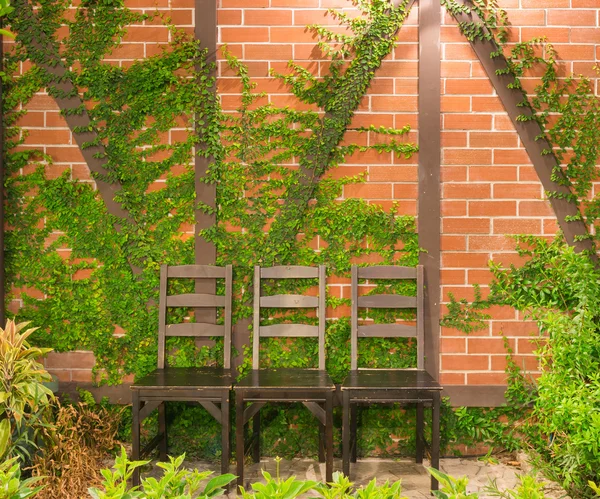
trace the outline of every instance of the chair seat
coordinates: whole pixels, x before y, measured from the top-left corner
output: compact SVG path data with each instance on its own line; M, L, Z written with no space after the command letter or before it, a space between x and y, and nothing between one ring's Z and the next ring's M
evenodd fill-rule
M335 385L326 371L313 369L291 368L278 368L276 369L269 369L253 370L235 385L234 389L252 389L279 390L283 389L294 390L305 390L316 389L324 391L335 391Z
M227 389L231 390L233 377L231 370L217 367L183 368L170 367L163 369L157 369L136 382L131 387L132 390L161 390L166 388L173 389L217 388Z
M355 370L350 372L341 386L341 391L352 390L402 390L413 391L417 390L436 391L441 391L442 387L429 373L423 370L366 369L368 370Z

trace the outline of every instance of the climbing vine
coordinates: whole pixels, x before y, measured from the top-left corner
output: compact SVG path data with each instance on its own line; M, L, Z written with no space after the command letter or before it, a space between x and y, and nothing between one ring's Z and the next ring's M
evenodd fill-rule
M236 113L223 113L214 97L212 70L197 42L170 26L170 42L163 52L123 68L106 62L106 57L121 44L130 24L160 20L160 15L131 12L121 1L103 2L86 1L75 7L67 0L43 1L39 5L17 0L9 26L18 35L15 50L6 56L6 102L8 193L7 275L23 303L19 315L42 326L35 341L62 351L86 348L95 352L97 380L115 383L127 372L141 376L154 368L156 360L156 290L160 263L193 263L194 240L186 236L192 224L195 205L192 163L194 146L213 161L205 181L217 185L217 223L202 235L217 246L220 264L235 264L236 322L250 316L252 265L327 263L330 275L347 276L352 263L368 256L384 263L415 265L419 255L414 220L359 199L338 200L345 185L365 181L364 176L338 178L327 174L352 155L371 150L408 158L417 147L404 141L410 128L394 129L352 126L352 117L384 57L392 51L395 35L406 16L406 2L396 6L385 0L357 2L362 15L353 19L332 12L348 30L346 36L314 25L321 47L330 57L329 73L322 79L291 63L291 74L273 75L289 86L299 102L310 105L309 111L255 105L258 96L243 64L228 55L226 59L243 84L242 104ZM88 183L72 178L70 171L57 176L52 156L27 149L27 133L17 125L33 95L44 89L59 100L75 102L63 111L65 117L76 115L86 124L76 129L101 165L91 173L96 181L112 187L116 204L110 204ZM415 346L406 340L374 339L363 342L361 357L363 363L404 367L413 362ZM281 441L282 428L293 423L302 427L308 416L301 407L285 413L274 406L267 416L272 422L264 439L282 453L309 451L305 438ZM349 321L342 319L327 324L328 368L338 382L349 368ZM315 346L308 340L297 339L294 344L273 340L263 345L269 365L311 365ZM189 338L171 339L169 363L182 366L219 362L220 346L199 348ZM171 412L176 432L189 427L190 410L183 406ZM370 145L347 144L344 140L347 131L366 134ZM201 448L210 452L212 426L207 419L204 434L191 436L203 440ZM377 444L369 435L367 448L387 448L392 440L379 435ZM347 305L347 300L329 295L328 307ZM386 424L404 425L403 416L397 412ZM395 320L384 312L371 318L378 321ZM35 63L25 73L18 72L25 60ZM374 423L381 413L366 415ZM58 35L65 25L69 36ZM172 140L167 144L163 136L169 132Z

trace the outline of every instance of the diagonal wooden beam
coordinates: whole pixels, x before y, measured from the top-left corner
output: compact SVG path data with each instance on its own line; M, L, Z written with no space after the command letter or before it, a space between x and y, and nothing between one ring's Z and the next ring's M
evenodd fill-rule
M505 70L508 66L506 58L502 55L493 58L491 54L498 53L498 45L492 40L475 40L470 43L496 91L516 130L526 150L545 191L557 193L563 196L572 194L568 186L562 185L552 180L553 175L560 170L558 160L554 154L544 154L544 150L552 150L552 145L545 139L536 139L543 131L536 120L519 121L518 116L523 115L532 116L532 109L518 106L524 99L525 95L522 90L507 87L514 81L514 76L503 74L497 74L497 70ZM578 252L587 251L592 259L597 262L595 245L588 237L588 228L582 219L567 221L570 217L580 217L578 206L564 199L551 196L549 200L561 229L568 244L574 247ZM459 14L454 17L459 22L468 22L484 23L474 11L471 15L464 13ZM469 0L455 0L459 3L471 8L473 3Z
M441 118L441 57L440 40L441 8L439 0L419 0L419 46L418 123L419 151L418 184L418 228L419 246L427 251L419 254L419 263L424 266L424 289L425 368L436 380L439 375L439 333L440 311L440 257L441 213L440 206Z
M11 27L17 34L17 38L28 50L29 59L51 76L51 82L48 89L55 90L58 96L54 97L65 118L68 125L78 145L90 171L96 175L95 182L99 193L106 207L108 213L118 218L113 227L117 232L121 232L123 221L134 223L133 217L114 199L116 195L121 189L121 185L117 181L109 182L102 179L109 173L105 167L107 162L105 148L98 139L98 132L91 127L91 120L77 89L68 75L68 71L59 53L56 43L44 32L38 28L33 30L32 26L39 26L36 16L31 5L28 0L15 0L11 3L15 10L14 17ZM129 264L134 274L141 274L141 269L134 265ZM89 147L83 147L87 143L93 143L97 144Z

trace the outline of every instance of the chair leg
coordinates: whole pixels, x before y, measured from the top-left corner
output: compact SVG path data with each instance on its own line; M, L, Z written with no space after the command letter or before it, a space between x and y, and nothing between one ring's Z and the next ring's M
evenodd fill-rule
M241 390L236 392L236 465L237 483L238 487L243 486L244 480L244 428L244 395Z
M343 404L342 437L342 470L343 474L349 477L350 473L350 423L349 419L350 405L350 395L348 391L343 391Z
M326 464L326 482L331 483L333 480L333 392L328 392L326 395L325 410L325 419L326 417L325 432Z
M325 462L325 425L324 425L319 422L319 431L318 454L320 464Z
M131 461L138 461L140 458L140 424L139 413L140 409L139 392L135 389L132 393L132 444ZM140 486L140 471L139 467L134 470L132 477L133 486Z
M416 464L423 464L424 450L424 404L420 401L416 406Z
M252 450L253 462L258 463L260 462L260 412L257 412L253 417L253 435L252 442L253 446Z
M168 446L167 435L166 412L166 402L164 401L159 405L158 410L159 433L162 437L159 443L159 459L164 462L167 461L167 452Z
M221 463L221 474L225 474L229 472L230 446L230 415L229 390L227 393L223 395L221 403L222 448Z
M431 467L439 471L440 447L440 393L436 391L433 395L432 412L432 434L431 457ZM439 486L438 482L432 475L431 480L431 490L433 491L438 490Z
M357 455L358 443L357 434L358 418L359 408L358 404L350 404L350 440L351 444L350 449L350 460L353 464L357 462Z

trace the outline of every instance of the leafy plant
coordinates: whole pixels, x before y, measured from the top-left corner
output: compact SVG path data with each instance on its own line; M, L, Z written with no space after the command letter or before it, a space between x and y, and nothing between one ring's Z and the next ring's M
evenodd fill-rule
M9 318L4 329L0 329L0 457L16 453L23 457L29 456L30 448L35 445L35 434L43 425L44 415L54 397L51 390L42 384L52 378L37 360L52 349L33 347L28 343L28 338L37 328L27 328L28 322L17 323Z
M477 492L469 493L467 492L468 478L465 476L458 478L456 478L441 471L433 468L427 468L427 470L433 477L437 479L441 488L433 493L438 499L476 499L480 496Z
M42 490L44 486L30 487L41 479L41 477L31 477L21 481L21 470L17 456L0 462L0 499L24 499L35 496L38 492Z
M185 458L185 454L176 458L170 457L169 463L157 463L164 471L159 481L154 478L147 478L143 479L140 487L129 488L126 481L131 478L135 469L148 463L148 461L129 461L123 447L120 454L116 459L112 471L105 469L101 471L104 478L102 489L96 488L90 488L89 493L93 499L132 499L136 498L155 499L192 499L192 497L203 499L208 499L222 494L229 483L235 479L235 475L227 474L217 476L209 480L202 489L202 484L213 472L205 472L182 470L181 466Z

